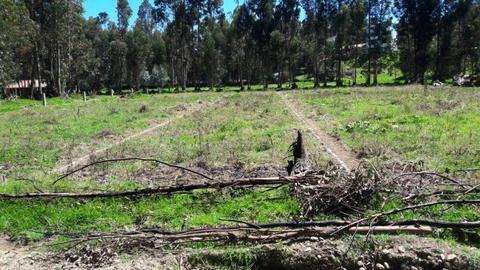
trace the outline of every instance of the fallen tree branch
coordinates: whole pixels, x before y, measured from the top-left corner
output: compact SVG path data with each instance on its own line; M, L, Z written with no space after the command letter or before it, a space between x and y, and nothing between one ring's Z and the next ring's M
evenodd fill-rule
M343 226L337 230L332 233L335 234L342 232L360 224L367 221L372 220L374 221L383 216L387 216L407 211L416 209L429 207L437 205L448 205L471 204L480 204L480 199L475 199L469 200L463 199L465 200L444 200L429 202L426 203L407 206L403 208L398 208L368 216L350 223L347 225Z
M252 186L266 186L284 184L289 184L306 178L292 177L273 177L271 178L249 178L236 180L228 182L208 183L186 185L155 188L149 188L130 191L102 192L72 193L30 193L17 195L5 194L0 194L0 199L7 200L30 199L60 199L64 198L79 199L106 198L119 197L134 197L158 194L168 194L180 192L189 192L202 189L221 189L235 186L236 187L243 186L241 187Z
M388 222L388 224L392 225L403 226L407 226L411 225L416 226L426 226L438 228L447 228L454 229L452 228L461 229L475 229L480 228L480 221L470 222L452 222L444 221L424 220L406 220L402 221L398 221Z
M200 242L213 239L223 241L234 242L247 241L254 242L269 243L305 237L331 237L335 227L314 227L291 229L272 230L270 229L257 229L249 227L239 227L235 228L199 229L190 231L172 232L138 231L125 233L103 234L99 234L76 239L76 241L89 241L111 239L120 239L124 238L137 240L142 239L165 241L172 243L185 240L189 242ZM421 234L431 233L433 231L431 227L419 226L360 226L346 230L350 233L362 234L373 233L398 233Z
M314 230L322 232L322 237L332 237L335 230L338 226L342 226L352 224L351 222L340 220L310 221L300 222L294 222L258 223L253 223L236 220L224 219L220 219L246 225L237 226L210 228L201 228L178 231L172 231L155 228L146 228L135 231L111 233L107 234L94 234L86 236L76 233L47 232L35 231L49 236L56 235L60 235L79 239L86 238L99 238L105 236L117 236L120 238L123 236L133 237L139 235L186 236L215 234L221 232L249 232L253 233L258 232L279 232L292 231L292 229ZM417 220L384 221L370 224L367 223L359 224L350 228L346 231L350 233L358 232L364 234L368 234L368 230L373 229L373 232L384 232L388 233L403 232L431 232L433 228L448 228L471 229L476 229L480 228L480 221L470 222L455 222L428 220ZM420 230L413 229L418 227ZM330 231L330 234L325 233Z
M67 173L63 175L54 181L53 184L54 185L61 180L65 179L67 177L92 166L100 164L117 162L130 161L138 161L158 163L166 166L186 171L197 175L212 181L214 180L213 178L197 171L178 165L175 165L164 162L160 160L149 158L144 158L133 157L129 158L126 158L110 159L98 161L88 164Z
M400 178L408 176L427 176L425 175L438 177L442 179L443 179L460 186L463 188L468 187L468 188L472 187L472 185L465 183L456 179L451 178L451 177L434 172L424 171L420 172L414 172L404 173L396 176L391 180L393 181L397 180Z

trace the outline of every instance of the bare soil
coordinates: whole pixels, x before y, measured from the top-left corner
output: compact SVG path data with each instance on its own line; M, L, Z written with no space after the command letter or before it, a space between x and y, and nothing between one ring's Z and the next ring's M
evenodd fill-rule
M37 254L33 247L20 246L13 243L0 236L0 269L5 270L23 269L28 270L33 269L31 270L37 269L35 265L38 265L38 259L34 258L39 255Z
M383 240L365 241L359 238L354 241L348 239L328 240L320 238L303 239L294 243L272 244L253 247L240 247L232 253L232 249L186 250L182 251L174 250L167 251L153 242L131 243L125 242L120 245L117 241L110 245L106 244L101 247L84 246L76 250L58 254L46 253L33 253L29 249L16 246L5 240L0 240L0 269L10 270L23 269L119 269L257 269L348 269L363 270L372 269L379 270L394 269L405 270L442 269L457 270L480 269L479 261L471 256L480 253L478 249L471 247L461 249L432 239L413 236L396 236Z

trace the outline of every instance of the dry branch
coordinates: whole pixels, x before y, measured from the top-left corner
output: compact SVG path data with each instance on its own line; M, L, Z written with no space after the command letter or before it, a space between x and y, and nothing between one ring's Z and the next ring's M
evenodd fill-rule
M414 172L404 173L396 176L391 180L393 181L397 180L403 177L410 176L431 176L438 177L460 186L463 188L467 187L468 188L473 186L448 176L437 173L435 172L423 171L421 172Z
M421 204L412 205L401 208L398 208L387 211L382 212L362 218L350 223L350 224L343 226L337 230L332 233L335 234L342 232L367 221L374 221L381 217L396 214L407 211L412 210L429 207L437 205L449 205L472 204L480 204L480 199L475 199L469 200L463 199L465 200L444 200L429 202Z
M347 221L337 220L297 222L282 222L262 224L256 223L251 223L235 220L228 220L236 223L245 224L240 226L209 228L201 228L178 231L171 231L154 228L125 232L107 233L101 233L84 236L77 234L70 234L48 233L51 235L64 235L72 238L71 242L78 244L98 240L115 240L122 239L138 241L159 241L165 244L182 244L194 242L226 242L230 243L241 242L272 243L289 240L307 240L313 237L321 237L323 238L334 237L338 227L347 224L352 224ZM369 235L377 233L386 234L406 233L409 234L428 234L433 232L433 228L449 228L476 229L480 228L480 222L451 222L427 220L405 220L403 221L383 222L378 222L374 224L358 224L345 230L344 232L353 235L362 234Z
M298 181L304 180L306 178L290 177L273 177L271 178L249 178L236 180L227 182L209 183L165 187L140 189L131 191L101 192L73 193L31 193L16 195L4 194L0 194L0 199L7 200L30 199L60 199L64 198L79 199L106 198L119 197L134 197L158 194L168 194L182 192L190 192L195 190L208 189L218 189L232 187L261 186L266 186L284 184L289 184Z
M156 240L168 242L174 242L186 240L190 242L199 242L209 240L216 240L232 242L248 241L255 242L275 242L306 237L331 237L335 227L311 227L292 229L258 229L247 227L238 227L234 228L199 229L188 231L173 232L149 231L141 231L124 233L104 234L99 234L76 239L76 241L90 241L104 239L120 239L124 238L133 239L143 239ZM418 226L358 226L353 228L348 229L347 232L356 234L379 233L402 233L419 234L432 233L432 227Z
M197 171L178 165L169 164L169 163L160 160L149 158L144 158L133 157L129 158L126 158L110 159L98 161L88 164L67 173L63 175L54 181L53 184L54 185L61 180L62 180L78 172L93 166L96 165L100 164L117 162L132 161L136 161L151 162L161 164L170 167L186 171L200 176L209 180L214 180L213 178Z

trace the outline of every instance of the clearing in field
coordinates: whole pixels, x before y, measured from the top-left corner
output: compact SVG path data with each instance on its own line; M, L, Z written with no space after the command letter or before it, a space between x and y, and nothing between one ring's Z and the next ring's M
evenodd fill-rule
M0 269L38 269L54 267L123 269L142 268L236 268L303 269L315 265L328 269L344 266L351 270L361 266L397 269L403 264L416 265L423 268L472 269L479 267L479 229L478 168L480 164L480 100L477 89L448 88L425 91L420 87L398 87L237 93L233 92L138 95L123 97L98 96L85 102L78 98L55 99L46 107L14 101L1 104L5 109L0 116L0 178L0 229L4 239L0 243ZM287 169L290 159L294 167L290 177Z

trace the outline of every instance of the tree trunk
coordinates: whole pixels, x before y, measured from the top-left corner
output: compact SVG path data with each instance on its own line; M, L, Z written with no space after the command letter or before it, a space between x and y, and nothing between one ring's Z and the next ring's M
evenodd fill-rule
M278 89L282 89L283 85L283 73L281 70L278 75L279 77L278 76L277 87Z
M342 62L339 58L339 60L337 60L336 77L336 86L339 87L343 86L342 75Z
M35 80L34 72L36 64L35 63L35 58L33 54L32 56L31 70L30 81L30 97L32 100L34 96Z
M243 71L240 65L239 66L239 78L240 90L242 91L244 90L243 75Z
M368 57L367 71L366 86L370 85L371 81L371 4L370 0L368 0L368 12L367 17L368 15L367 32L367 36L368 40L367 45L367 59Z
M60 96L64 96L64 92L63 90L61 76L62 72L61 61L61 56L60 43L61 42L57 41L57 75L58 89L58 93Z
M39 84L39 94L42 95L43 95L42 79L41 66L39 54L39 47L37 42L35 42L36 47L35 50L36 57L37 69Z
M318 63L317 59L315 59L314 66L314 88L319 88L320 84L319 79L319 70Z

